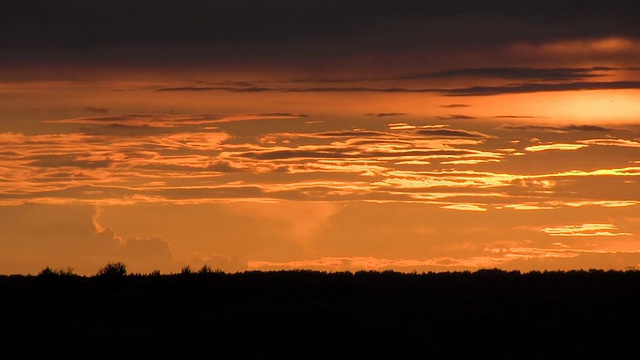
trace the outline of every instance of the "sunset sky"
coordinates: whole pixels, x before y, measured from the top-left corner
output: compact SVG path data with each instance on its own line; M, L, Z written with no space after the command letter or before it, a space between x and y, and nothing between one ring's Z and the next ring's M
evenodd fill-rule
M0 274L35 274L47 266L91 275L110 261L123 261L130 272L178 272L186 266L196 270L205 265L228 272L271 269L445 271L497 268L522 270L613 269L640 267L640 2L624 1L454 1L257 0L191 1L25 1L15 3L0 13Z

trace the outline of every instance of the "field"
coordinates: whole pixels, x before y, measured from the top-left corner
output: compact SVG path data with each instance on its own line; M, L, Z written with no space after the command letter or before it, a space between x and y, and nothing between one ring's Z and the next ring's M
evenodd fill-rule
M330 273L304 270L226 273L206 268L174 274L131 274L112 268L90 277L48 269L37 275L6 275L0 277L0 322L5 350L19 349L24 359L45 353L49 356L148 359L279 359L288 358L359 359L368 357L402 359L552 359L619 358L633 350L640 334L640 271L581 270L561 272L509 272L490 268L473 272L410 273L362 271ZM34 344L53 344L45 346L24 346L25 339Z

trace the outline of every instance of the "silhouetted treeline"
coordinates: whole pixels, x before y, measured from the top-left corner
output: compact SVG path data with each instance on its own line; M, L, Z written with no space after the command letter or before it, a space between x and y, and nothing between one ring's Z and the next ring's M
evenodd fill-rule
M143 359L272 359L297 358L357 359L367 357L438 359L560 359L617 358L635 350L640 329L640 271L577 270L573 271L520 272L489 269L471 272L405 273L390 271L327 272L300 270L227 273L204 267L196 272L186 268L178 274L128 274L123 263L105 265L95 276L75 276L72 271L44 269L39 275L0 275L0 315L4 344L10 347L22 338L37 343L45 340L58 345L46 348L48 355L81 356L87 347L100 356ZM39 354L45 349L37 346L22 347L22 357Z

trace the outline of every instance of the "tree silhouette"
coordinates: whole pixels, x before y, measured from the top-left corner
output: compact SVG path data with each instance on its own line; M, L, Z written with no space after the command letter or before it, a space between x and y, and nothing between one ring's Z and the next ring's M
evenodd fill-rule
M127 268L125 264L121 262L110 262L102 268L97 272L97 276L102 277L112 278L121 277L127 275Z
M21 344L21 339L34 336L66 343L71 336L79 343L101 349L103 357L121 357L124 352L143 358L183 359L188 358L225 358L246 359L269 358L299 358L313 349L315 357L335 358L338 353L344 358L374 357L471 359L483 354L492 359L624 358L622 353L636 350L640 319L640 270L610 271L600 269L526 272L486 269L456 272L402 273L391 271L322 272L309 270L253 271L227 273L204 266L199 269L183 268L181 272L161 275L156 270L148 274L128 273L124 262L112 262L101 268L94 277L71 275L71 269L44 268L37 276L0 275L0 330L6 330L3 345Z

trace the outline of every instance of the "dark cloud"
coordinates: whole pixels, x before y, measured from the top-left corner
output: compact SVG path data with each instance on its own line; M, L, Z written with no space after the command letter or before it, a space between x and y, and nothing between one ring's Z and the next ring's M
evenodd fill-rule
M257 87L249 86L251 87L233 86L192 86L188 87L176 87L162 88L155 90L161 92L191 92L214 91L222 91L242 93L253 93L268 92L283 91L287 91L286 89L282 89L263 87Z
M452 115L442 116L436 116L436 119L443 120L464 120L477 119L474 117L465 115L457 114L450 114Z
M30 166L51 168L68 167L74 167L88 169L106 168L112 164L112 161L108 159L94 160L87 160L78 155L40 155L35 159L28 162ZM35 155L30 158L36 157Z
M353 34L363 27L404 20L419 19L424 21L451 16L488 16L513 18L528 23L553 25L560 23L572 23L578 20L600 20L601 29L580 29L586 33L598 31L603 35L615 30L630 32L636 31L640 5L631 1L585 2L557 0L550 4L520 2L456 0L439 1L400 0L396 1L370 0L365 7L359 0L344 0L306 1L278 0L266 2L245 0L194 0L186 4L168 0L130 2L121 0L88 4L80 0L66 0L53 3L37 0L27 0L13 4L10 11L5 11L0 18L5 29L15 30L13 42L8 35L0 44L6 46L21 43L25 46L50 42L78 48L87 48L110 44L153 42L236 42L291 41L298 39L332 38Z
M453 69L437 72L414 74L399 77L396 79L415 80L440 78L463 77L496 78L515 80L532 80L555 81L578 80L595 77L602 76L599 72L617 70L617 68L607 67L573 68L543 68L521 67L489 67L485 68L469 68Z
M167 171L179 172L185 174L189 172L196 172L200 174L207 173L228 173L245 171L247 170L235 166L231 163L227 161L214 161L214 162L201 166L194 167L193 165L186 164L184 165L168 163L146 163L142 162L133 166L134 169L154 170L166 172Z
M587 125L570 125L562 128L563 130L568 131L610 131L614 130L614 129L602 127L603 126Z
M574 132L595 132L612 131L616 129L593 125L579 125L557 126L529 125L504 125L499 127L499 129L504 130L521 130L528 131L551 132L561 133Z
M109 113L109 108L99 107L90 106L85 108L86 111L98 114L105 114Z
M625 81L593 82L582 81L578 82L552 83L532 83L512 84L501 86L477 86L447 89L437 88L384 87L308 87L290 88L286 87L252 88L210 87L184 87L164 88L158 89L155 91L219 91L242 92L283 92L296 93L349 92L353 93L364 92L391 93L438 93L447 96L485 96L505 94L547 92L591 90L640 89L640 81Z
M313 134L313 136L320 137L373 137L389 135L388 133L376 131L360 130L345 130L341 131L331 131Z
M313 150L302 150L298 149L257 151L247 152L237 154L237 156L260 160L304 159L348 159L377 158L427 157L432 156L458 156L466 154L474 154L471 151L450 149L444 150L409 150L389 152L379 151L363 151L357 148L347 148L341 149L330 147ZM451 134L432 134L432 136L479 137L462 131L451 131L457 135Z
M534 2L453 0L422 1L418 0L369 0L364 7L360 0L295 1L291 0L256 1L248 0L194 0L184 3L168 0L142 0L134 2L122 0L93 2L70 0L51 2L40 0L17 1L0 14L0 57L2 63L22 70L5 74L2 79L21 79L37 76L67 78L81 68L92 74L86 67L100 66L110 68L155 69L192 64L208 68L223 64L225 69L243 69L250 65L268 68L291 69L317 69L314 65L323 64L323 69L349 66L366 70L370 67L382 67L393 54L399 54L397 65L407 61L407 55L416 54L414 68L428 55L439 54L438 50L482 49L485 54L518 43L536 44L566 39L588 39L613 37L640 38L640 4L632 1L594 1L556 0L551 4ZM578 80L594 76L590 68L563 68L541 69L508 66L473 69L464 69L414 73L406 78L446 78L454 76L472 76L535 80ZM256 92L270 90L250 83L229 83L225 91ZM26 71L43 64L65 67L69 72L58 72L41 65L38 72ZM341 82L315 73L326 82ZM204 91L207 87L193 87L190 91ZM438 69L450 61L439 61Z
M420 129L415 132L418 134L426 136L443 137L455 137L470 138L468 137L477 138L481 138L488 137L487 135L477 132L469 131L465 130L443 129Z
M536 116L531 116L513 115L501 115L499 116L494 116L494 118L514 119L527 119L536 118Z
M449 104L447 105L442 105L439 107L448 108L465 108L471 106L467 104Z
M482 96L506 94L521 93L549 92L564 91L591 90L604 90L627 89L640 89L640 81L612 81L610 82L579 82L557 83L528 83L500 86L478 86L463 88L458 88L438 91L444 95L449 96Z
M368 113L364 115L367 116L374 116L382 118L383 117L401 116L405 116L410 114L399 112L389 112L387 113Z
M100 125L112 127L122 127L131 128L135 127L150 128L163 128L205 125L216 123L266 119L306 118L307 114L302 114L287 112L271 112L267 113L227 114L186 114L182 115L160 114L132 114L101 116L73 118L67 119L49 120L43 121L49 123L64 123L87 124Z
M241 93L283 92L296 93L331 92L371 92L394 93L422 93L429 92L433 93L443 91L439 89L423 88L412 88L390 87L386 88L364 87L221 87L217 86L215 87L176 87L162 88L155 90L161 92L192 92L215 91L221 91Z
M272 112L268 113L264 113L250 114L256 117L263 118L305 118L309 116L307 114L303 114L287 112Z

